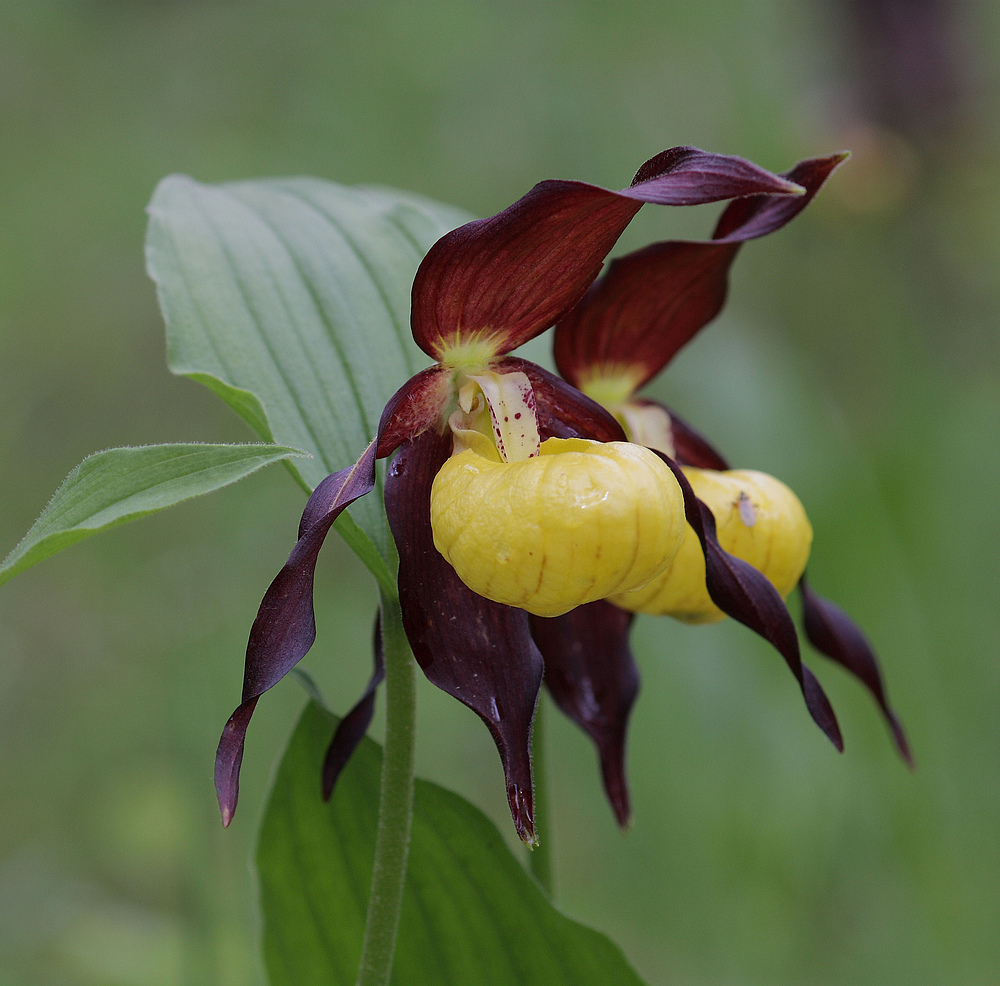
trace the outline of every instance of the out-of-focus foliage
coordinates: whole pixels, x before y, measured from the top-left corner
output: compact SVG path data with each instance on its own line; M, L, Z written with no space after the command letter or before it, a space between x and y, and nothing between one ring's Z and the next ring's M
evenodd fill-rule
M144 206L162 175L181 170L204 182L283 173L405 187L483 215L503 208L543 176L626 184L635 166L660 148L683 142L747 156L774 170L848 145L856 154L798 223L739 257L727 313L686 351L656 389L740 465L773 472L800 494L816 530L811 581L855 616L876 643L919 762L915 775L900 767L867 696L837 670L813 660L838 709L848 748L839 759L812 729L777 659L739 627L692 628L641 618L634 639L645 680L630 737L635 829L618 837L585 738L550 714L558 893L568 913L610 933L651 983L927 984L991 982L1000 970L996 767L1000 674L996 651L1000 397L996 316L1000 308L1000 169L996 88L1000 27L995 3L949 8L966 101L916 135L887 120L855 76L848 5L802 0L530 4L517 2L234 3L12 0L0 14L0 475L4 476L0 553L14 546L66 473L93 449L166 441L248 441L246 426L199 386L166 374L162 326L143 266ZM292 545L303 493L276 469L231 489L77 546L0 590L0 966L11 981L41 986L243 984L259 979L248 854L272 762L304 698L290 681L259 712L244 768L241 819L222 832L210 780L215 740L239 690L243 647L262 592ZM345 710L364 685L373 590L361 565L342 547L320 564L317 644L306 663L336 708ZM471 714L426 687L421 693L419 770L504 818L499 766L488 736ZM625 251L656 237L701 235L710 227L710 210L646 210L620 244Z

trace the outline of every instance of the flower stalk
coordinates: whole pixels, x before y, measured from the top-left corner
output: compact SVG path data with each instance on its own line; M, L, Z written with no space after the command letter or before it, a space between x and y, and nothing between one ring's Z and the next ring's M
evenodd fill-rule
M535 831L538 842L529 852L529 866L532 874L545 891L550 900L554 900L554 884L550 793L546 768L546 736L544 698L540 695L534 718L532 732L532 769L534 781Z
M357 986L385 986L390 979L405 883L413 813L416 700L415 666L403 627L399 600L382 593L381 598L381 621L385 655L386 725L378 821L372 879Z

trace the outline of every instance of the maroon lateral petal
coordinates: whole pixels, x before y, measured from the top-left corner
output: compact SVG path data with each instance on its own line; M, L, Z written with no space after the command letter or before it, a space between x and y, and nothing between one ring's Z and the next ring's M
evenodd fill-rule
M535 394L540 434L543 440L551 437L564 438L580 437L605 442L627 440L619 421L602 406L542 367L517 357L509 356L495 364L497 370L509 372L522 371L528 376Z
M383 411L379 425L378 458L384 458L390 455L405 442L412 439L437 422L451 397L451 372L440 366L436 365L424 369L411 378L390 398Z
M322 795L324 800L328 800L340 774L366 733L374 713L376 690L385 677L384 652L380 612L375 619L373 638L374 670L363 695L339 723L325 755L322 771Z
M419 266L412 289L411 324L415 341L428 354L440 361L451 347L473 339L490 348L494 356L509 352L549 327L575 305L598 274L606 255L644 202L673 205L691 205L749 194L800 194L800 187L741 159L680 147L666 151L643 164L630 187L618 192L578 181L544 180L508 208L490 218L474 221L450 232L436 242Z
M846 669L866 686L876 701L889 725L898 751L908 765L913 766L913 759L903 727L888 702L882 674L872 647L860 629L838 606L814 592L803 575L799 583L803 604L803 620L807 637L817 650Z
M670 408L664 408L670 417L671 425L671 434L676 453L675 457L679 464L708 470L725 471L731 468L727 460L700 434Z
M843 751L843 740L832 706L816 678L801 660L794 623L781 597L767 578L749 564L723 550L717 540L715 519L709 507L697 498L679 466L667 456L657 452L673 472L683 492L686 518L701 542L706 564L706 586L712 601L724 612L768 640L781 654L799 683L807 708L815 722L838 750Z
M320 549L334 521L351 502L371 491L375 483L375 445L373 441L355 464L327 477L314 491L305 508L299 538L286 563L266 592L251 630L246 655L242 702L226 724L217 751L215 770L216 788L224 826L230 824L238 799L238 782L246 731L259 696L279 681L310 650L316 635L312 596L315 567Z
M666 366L679 350L719 313L726 298L729 270L742 242L771 233L785 225L807 206L845 155L802 161L784 176L805 192L799 195L755 193L735 200L723 212L711 241L668 241L654 244L611 262L605 275L591 287L581 302L557 324L554 336L554 355L561 375L578 386L595 368L632 374L636 390Z
M805 189L805 194L797 197L754 194L733 202L725 209L716 226L712 239L717 242L740 243L750 239L760 237L780 229L798 215L812 200L830 176L849 156L846 151L826 157L801 161L783 176Z
M430 490L433 479L451 452L452 435L430 430L402 446L390 465L384 490L388 519L399 553L399 593L404 628L415 657L429 680L476 712L491 731L504 767L509 805L519 837L528 844L535 843L530 746L531 728L543 673L542 658L530 635L527 612L489 601L468 589L433 544L430 516Z
M620 609L603 600L581 606L558 618L530 617L531 632L542 654L545 665L545 684L562 711L589 735L597 747L605 790L620 826L625 828L632 817L625 765L626 734L630 712L639 690L640 677L627 640L634 614Z

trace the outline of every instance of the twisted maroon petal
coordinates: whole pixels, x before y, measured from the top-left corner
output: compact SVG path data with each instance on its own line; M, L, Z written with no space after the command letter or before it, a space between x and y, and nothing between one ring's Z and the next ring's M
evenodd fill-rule
M376 690L385 678L384 651L381 624L381 612L376 617L373 636L374 670L363 695L339 723L325 755L322 771L322 793L324 801L329 799L340 774L366 733L374 714Z
M739 243L766 235L781 228L798 215L813 199L831 175L850 156L846 151L826 157L804 160L785 173L784 177L805 189L805 194L797 197L752 194L731 203L726 207L715 228L712 238L715 242Z
M668 205L694 205L757 194L801 197L803 190L794 178L774 174L743 158L706 152L690 146L678 146L664 151L645 162L636 173L630 188L622 191L623 195L638 194L642 201Z
M866 686L879 706L891 730L898 752L909 765L914 765L906 735L898 718L888 703L883 677L872 647L862 632L844 611L812 590L803 575L799 583L803 604L803 616L807 638L816 649L846 669Z
M428 252L417 271L412 290L411 324L415 342L437 361L446 358L448 350L474 339L497 355L511 351L553 324L575 305L598 274L606 255L643 203L690 205L757 193L800 195L801 187L743 160L680 146L664 152L643 164L629 188L617 192L582 182L553 180L541 182L511 206L491 218L473 221L443 236Z
M580 437L605 442L627 440L619 422L603 407L553 374L538 365L509 355L497 364L498 372L522 371L528 376L535 394L539 428L542 439L553 437L564 438Z
M484 599L466 587L434 546L430 520L430 490L434 477L451 452L451 435L429 430L401 448L390 465L384 492L389 523L399 552L399 593L404 628L416 659L429 680L476 712L489 728L503 763L510 809L519 837L529 844L534 842L533 797L530 752L531 728L543 673L542 658L530 635L527 612Z
M715 519L709 507L697 498L679 466L667 456L657 453L671 469L682 489L686 518L701 542L706 564L706 586L711 599L723 612L747 626L770 642L781 654L799 683L807 708L815 722L839 751L843 750L842 736L830 702L812 672L802 663L794 624L782 599L768 579L749 564L723 550L717 540Z
M335 520L349 504L372 489L375 483L375 442L365 450L356 464L328 477L314 491L305 508L299 538L286 563L266 592L251 630L246 655L242 702L225 725L216 755L215 780L223 824L228 826L237 806L239 773L242 760L246 731L259 696L279 681L310 650L316 635L312 596L316 561L325 538Z
M561 710L590 736L598 750L605 790L620 826L626 827L632 817L625 765L626 734L629 716L639 690L639 674L628 643L633 615L602 600L579 607L560 617L550 618L531 617L531 631L545 662L545 684Z
M807 206L845 155L803 161L784 176L805 194L752 194L731 202L719 220L711 242L671 241L656 243L611 262L605 275L591 287L580 303L557 324L554 339L554 355L561 375L578 386L595 371L625 372L635 380L635 390L655 376L694 335L720 312L726 298L729 270L742 242L779 230Z

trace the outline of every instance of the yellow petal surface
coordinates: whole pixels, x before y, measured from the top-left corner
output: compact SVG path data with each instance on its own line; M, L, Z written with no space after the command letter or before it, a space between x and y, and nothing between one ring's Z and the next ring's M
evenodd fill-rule
M782 597L786 597L799 580L808 560L812 539L812 529L801 503L787 486L767 474L749 470L715 471L684 468L696 496L709 506L716 520L719 543L723 549L755 567L769 579ZM626 610L672 616L689 623L705 623L720 620L725 616L711 600L706 589L704 557L696 533L687 525L683 545L669 567L658 577L639 589L614 596L611 601Z
M503 462L484 457L471 448L449 458L436 477L431 492L431 518L435 545L470 589L489 599L548 617L560 615L579 605L645 584L667 566L684 540L683 500L679 486L667 466L649 450L627 443L606 443L554 438L543 442L539 456L519 462Z

